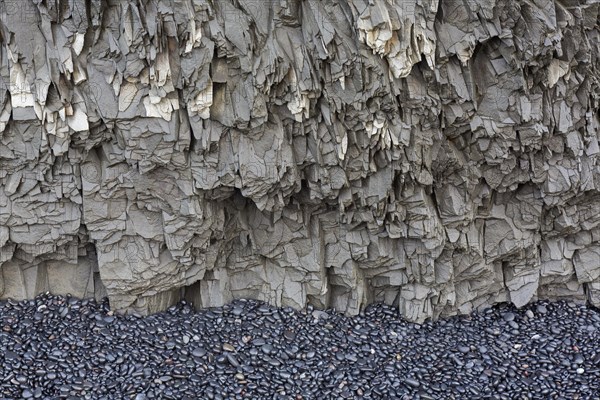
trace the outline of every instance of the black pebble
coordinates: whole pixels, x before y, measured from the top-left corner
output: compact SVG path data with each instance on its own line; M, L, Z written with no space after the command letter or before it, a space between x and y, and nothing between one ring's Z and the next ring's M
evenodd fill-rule
M360 316L348 317L332 311L279 309L254 300L237 301L225 307L194 311L189 304L181 303L165 312L147 317L109 315L108 303L42 294L34 300L20 302L0 301L0 391L0 398L129 399L321 399L405 399L478 398L501 399L524 398L593 399L600 391L600 315L595 309L559 302L541 302L519 310L507 306L491 308L484 312L417 325L402 320L396 308L379 304L370 305Z

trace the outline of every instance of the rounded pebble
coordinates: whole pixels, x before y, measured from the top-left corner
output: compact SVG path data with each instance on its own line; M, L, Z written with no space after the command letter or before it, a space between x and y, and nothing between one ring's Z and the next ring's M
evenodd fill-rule
M471 315L445 318L419 325L404 321L395 307L374 303L358 315L350 317L328 310L277 308L255 300L237 300L223 307L197 310L182 302L161 313L145 317L112 313L107 300L99 302L45 294L26 301L0 301L0 398L49 399L267 399L478 399L593 399L600 391L600 315L596 309L563 302L540 302L518 309L508 305L499 305Z

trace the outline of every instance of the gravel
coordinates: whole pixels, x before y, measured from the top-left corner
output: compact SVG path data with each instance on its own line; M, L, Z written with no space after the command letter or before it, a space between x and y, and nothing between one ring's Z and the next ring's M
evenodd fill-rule
M539 302L520 310L504 305L479 313L417 325L404 322L394 308L379 304L371 306L360 316L347 317L330 310L275 308L257 301L241 300L220 308L195 311L189 304L181 303L165 312L148 317L112 315L107 303L44 294L31 301L0 301L0 398L69 399L489 399L600 399L600 312L588 307L561 302Z

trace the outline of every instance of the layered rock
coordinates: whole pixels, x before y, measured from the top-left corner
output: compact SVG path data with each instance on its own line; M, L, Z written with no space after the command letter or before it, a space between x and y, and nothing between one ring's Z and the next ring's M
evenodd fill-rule
M597 165L599 124L599 3L593 0L534 1L376 0L188 0L160 1L8 0L3 4L0 42L0 296L26 299L44 291L110 298L113 309L154 313L185 296L197 306L216 306L240 297L260 298L276 305L333 307L354 315L368 302L381 301L397 305L410 321L462 313L505 300L521 306L537 298L568 298L600 305L600 171Z

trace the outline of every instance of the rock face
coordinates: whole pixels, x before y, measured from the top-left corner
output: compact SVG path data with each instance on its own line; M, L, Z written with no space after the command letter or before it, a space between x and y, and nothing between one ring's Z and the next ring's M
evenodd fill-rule
M407 319L417 321L470 311L478 307L508 300L519 307L536 298L568 298L600 305L600 170L598 163L600 50L599 3L595 0L172 0L137 1L95 0L6 0L1 4L0 65L0 296L26 299L47 290L79 296L109 296L113 309L146 313L162 309L184 296L198 306L215 306L239 297L256 298L276 305L332 307L353 314L372 301L397 304Z

